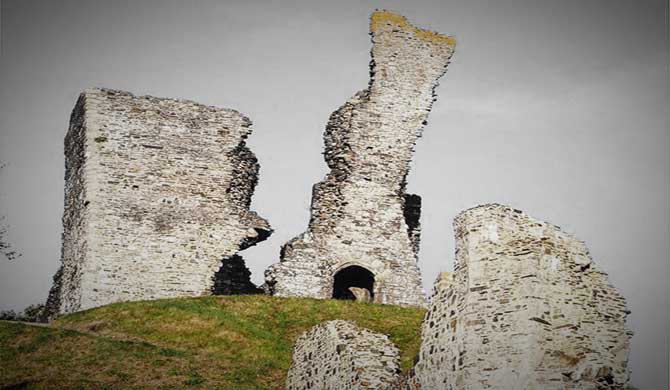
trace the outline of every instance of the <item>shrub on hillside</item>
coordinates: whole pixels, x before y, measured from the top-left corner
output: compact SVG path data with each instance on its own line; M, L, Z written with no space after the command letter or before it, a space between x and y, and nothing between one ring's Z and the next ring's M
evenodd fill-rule
M17 313L12 310L6 310L0 311L0 320L16 321L31 322L41 322L40 318L42 313L44 309L44 304L33 304L25 308L23 312Z

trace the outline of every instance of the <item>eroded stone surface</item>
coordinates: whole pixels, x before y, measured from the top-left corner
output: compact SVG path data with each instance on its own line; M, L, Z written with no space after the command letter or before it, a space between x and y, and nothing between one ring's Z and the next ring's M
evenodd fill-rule
M211 107L188 101L139 96L115 90L91 89L82 93L72 114L70 127L65 140L66 173L63 224L62 269L57 273L48 302L47 317L120 301L210 294L215 286L213 277L222 265L222 259L234 256L236 252L267 237L271 231L269 224L249 209L252 194L257 181L258 163L244 141L251 131L249 119L234 110Z
M628 382L629 374L627 367L630 334L625 325L627 311L624 298L608 282L606 274L599 270L590 257L585 244L555 226L534 219L517 210L505 206L490 204L463 211L454 221L457 242L454 274L444 274L436 284L430 307L423 324L420 359L415 368L415 376L408 381L411 389L546 389L550 390L585 389L623 389Z
M372 301L372 298L370 293L368 289L363 288L353 287L349 287L349 291L354 295L356 301L361 302L368 303Z
M392 389L396 385L399 372L399 351L387 336L361 328L348 321L336 320L322 323L314 327L299 337L294 347L292 363L287 376L287 390L296 390L319 389L319 390Z
M432 105L437 81L445 72L454 47L452 38L411 26L403 16L380 10L372 15L370 29L373 43L369 87L356 95L331 115L325 131L325 159L330 169L325 179L313 187L310 223L307 231L284 245L279 263L266 270L266 286L274 295L329 298L333 296L334 275L339 271L353 265L364 267L374 275L373 301L381 303L408 305L424 305L424 299L417 260L420 228L419 224L420 200L418 196L405 194L406 177L415 142L420 134Z

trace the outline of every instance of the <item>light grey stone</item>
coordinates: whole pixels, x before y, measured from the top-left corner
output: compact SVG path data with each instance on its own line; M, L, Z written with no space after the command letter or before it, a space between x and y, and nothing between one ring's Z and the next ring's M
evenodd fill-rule
M251 121L237 111L206 106L189 101L140 96L120 91L101 89L91 89L82 93L72 113L70 127L65 140L66 160L64 226L61 269L57 273L47 306L47 317L120 301L139 300L212 294L212 288L229 291L230 285L219 283L215 286L214 276L226 260L234 257L238 251L266 238L272 231L268 223L249 209L252 194L257 181L258 162L244 143L251 131ZM245 270L241 258L234 258L237 264L216 275L230 275L230 269Z
M348 287L349 291L354 295L356 301L361 302L367 303L372 301L370 291L364 288L352 287Z
M313 187L311 217L307 231L285 244L281 250L280 261L266 270L266 289L277 296L298 296L325 299L337 296L336 274L352 267L360 267L373 275L374 283L370 290L374 303L423 306L425 302L418 265L420 197L405 193L406 181L414 145L421 133L435 97L434 92L438 80L445 72L454 48L453 38L412 27L404 17L387 11L376 11L371 18L370 31L372 42L370 73L371 77L368 88L358 93L330 116L325 133L325 159L330 169L325 179ZM365 287L360 285L344 285L345 290L349 287Z
M335 320L322 323L312 328L299 337L294 347L291 366L287 376L286 390L350 390L374 390L393 389L397 383L400 371L399 362L399 351L387 336L361 328L348 321Z
M628 312L624 299L608 281L606 274L599 270L591 258L585 244L556 226L531 218L519 210L496 204L489 204L466 210L455 219L456 245L456 260L453 274L443 274L436 284L428 312L422 326L422 342L419 360L415 367L415 375L407 380L407 389L488 389L605 390L624 389L629 381L628 360L630 333L625 324Z

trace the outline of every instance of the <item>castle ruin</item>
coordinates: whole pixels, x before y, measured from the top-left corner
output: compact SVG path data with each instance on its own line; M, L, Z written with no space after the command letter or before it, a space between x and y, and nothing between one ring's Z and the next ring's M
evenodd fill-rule
M238 252L267 238L272 232L268 222L249 209L260 166L244 142L251 132L249 120L237 111L206 106L189 101L140 96L116 90L90 89L82 93L73 111L65 142L66 174L62 263L47 301L46 318L115 302L174 297L259 292ZM387 337L338 320L317 325L297 339L287 381L287 389L328 389L483 390L488 389L607 390L624 389L630 380L627 364L631 334L625 324L628 313L625 301L591 259L585 244L558 228L503 205L489 204L466 210L455 218L456 259L453 273L445 273L438 279L422 327L422 345L414 369L401 376L397 349ZM313 188L311 214L307 231L282 246L280 262L267 269L265 290L278 296L348 299L390 304L421 306L425 304L418 265L420 196L404 193L413 149L433 103L437 80L444 74L455 45L452 38L412 27L403 16L380 10L371 17L372 54L370 84L331 115L325 133L325 159L331 172Z
M496 204L488 204L463 211L454 221L457 245L454 272L442 274L435 285L429 308L422 323L421 346L417 364L405 375L384 374L385 381L377 387L354 386L348 381L341 381L340 390L368 388L415 390L531 390L622 390L627 388L629 377L627 365L631 333L625 324L628 312L624 299L607 280L607 275L598 269L592 260L584 243L553 225L533 219L519 210ZM331 373L349 369L349 365L327 354L339 340L339 334L312 331L305 332L296 344L292 370L305 371L305 367L328 367ZM368 338L367 350L359 353L369 355L388 349L388 341ZM306 381L313 381L314 375L289 376L287 388L304 389ZM361 366L361 375L379 375L376 370ZM312 353L309 363L300 363L306 348Z
M421 349L413 380L419 384L418 389L475 389L612 390L625 388L629 380L627 365L631 333L626 329L627 310L625 300L607 280L607 275L596 267L585 244L556 226L531 218L519 210L496 204L488 204L461 212L454 221L456 241L456 258L453 275L445 276L436 284L430 307L423 323Z
M115 90L91 89L82 93L72 113L70 126L65 139L66 160L64 226L61 269L56 274L47 304L46 318L119 301L191 296L215 293L254 292L255 287L248 280L249 274L237 252L268 237L272 230L267 222L249 209L259 167L255 157L244 143L250 132L251 121L237 111L206 106L189 101L140 96Z
M405 305L425 305L418 265L420 196L405 193L406 179L415 142L420 135L435 97L434 92L438 80L445 72L454 48L454 40L450 37L412 27L403 16L387 11L377 11L371 16L370 31L372 42L369 85L331 115L325 131L325 159L330 170L325 179L314 186L308 230L283 246L279 262L266 270L266 286L271 293L278 296L299 296L325 299L332 298L353 299L351 288L367 289L372 302Z

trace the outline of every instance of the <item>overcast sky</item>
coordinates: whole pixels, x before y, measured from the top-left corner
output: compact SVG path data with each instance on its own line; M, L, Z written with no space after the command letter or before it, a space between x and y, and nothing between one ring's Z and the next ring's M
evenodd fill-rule
M14 262L0 261L0 309L19 309L44 300L59 264L64 165L63 140L71 110L81 90L95 85L164 97L185 98L206 104L238 109L255 122L249 144L261 163L260 181L252 205L276 230L270 239L242 253L258 284L265 268L278 260L279 245L306 229L312 185L325 175L322 134L329 115L357 91L367 87L369 54L368 17L375 8L388 8L406 15L414 24L455 36L459 42L448 71L437 90L438 98L416 150L407 190L423 196L420 265L428 292L438 272L451 269L454 247L451 221L460 210L490 201L508 204L533 216L558 225L586 241L596 262L628 300L634 337L632 343L633 383L644 390L667 389L668 361L668 290L670 169L667 106L667 1L530 1L279 1L275 2L231 1L51 1L3 0L2 5L2 55L0 59L0 161L9 165L0 172L0 211L10 225L10 240L24 256Z

